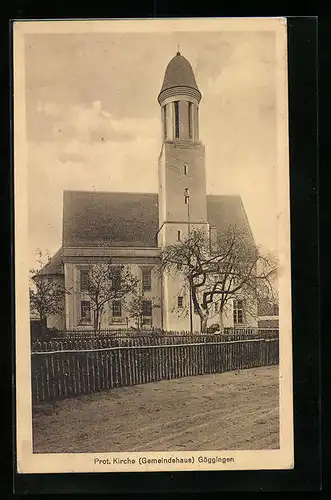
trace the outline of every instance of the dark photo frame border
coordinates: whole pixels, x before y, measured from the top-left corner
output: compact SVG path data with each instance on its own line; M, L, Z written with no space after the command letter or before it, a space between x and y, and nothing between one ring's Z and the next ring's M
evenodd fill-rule
M288 18L290 167L291 217L292 291L294 407L295 468L291 470L275 471L221 471L141 473L37 474L17 474L15 451L15 407L12 389L15 378L14 349L15 332L14 311L15 299L14 295L13 242L13 148L8 149L8 142L2 149L2 153L7 152L7 164L11 166L2 185L4 208L8 225L4 227L4 240L9 241L8 251L1 262L11 264L4 287L11 290L7 310L7 319L3 318L3 324L11 325L7 334L8 351L2 352L7 373L2 380L6 380L9 390L8 409L13 408L8 423L9 439L6 443L8 451L1 467L1 473L6 475L9 494L13 489L13 478L15 494L68 493L152 493L175 492L258 491L306 491L319 490L321 486L320 389L319 289L318 274L318 206L317 202L318 180L317 165L318 159L317 114L317 19L313 17ZM145 9L142 3L130 10L127 3L123 8L111 9L111 17L184 17L183 13L171 11L170 2L149 2ZM17 7L11 19L51 19L50 10L57 11L57 19L71 19L75 10L77 20L77 7L69 6L60 13L62 5L39 5L34 2L34 6ZM12 79L11 32L7 24L8 42L8 69ZM8 109L8 77L2 88ZM185 17L207 17L205 12L193 14L185 11ZM13 101L10 93L11 104L8 110L11 124ZM12 142L12 127L9 126L7 139ZM89 16L82 7L80 14L82 19ZM307 282L311 291L307 295ZM307 269L307 262L314 263ZM14 425L14 433L9 433Z

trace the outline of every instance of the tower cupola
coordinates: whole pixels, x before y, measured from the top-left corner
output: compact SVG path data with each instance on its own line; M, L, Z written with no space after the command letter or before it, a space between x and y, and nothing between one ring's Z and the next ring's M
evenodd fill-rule
M162 115L163 140L177 141L182 140L195 142L199 140L198 117L199 104L201 100L202 96L197 84L192 67L188 60L178 51L168 64L166 69L162 86L158 97L158 101L161 107Z
M168 64L166 69L162 87L159 94L158 99L160 106L168 98L174 95L190 95L199 103L202 97L196 82L192 67L188 60L178 51L175 57L174 56Z

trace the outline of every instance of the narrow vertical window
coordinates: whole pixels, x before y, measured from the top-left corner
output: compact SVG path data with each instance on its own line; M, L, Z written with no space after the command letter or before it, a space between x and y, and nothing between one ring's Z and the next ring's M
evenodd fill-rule
M184 164L183 169L184 175L187 175L188 169L188 168L187 164Z
M189 138L192 139L192 103L190 102L188 102L188 130Z
M181 241L181 232L179 229L177 232L177 241Z
M162 107L163 111L163 137L165 141L167 138L167 120L166 105Z
M177 101L174 102L174 106L175 124L175 138L179 138L179 102Z
M183 308L183 298L182 296L178 296L178 300L177 305L178 303L178 308Z

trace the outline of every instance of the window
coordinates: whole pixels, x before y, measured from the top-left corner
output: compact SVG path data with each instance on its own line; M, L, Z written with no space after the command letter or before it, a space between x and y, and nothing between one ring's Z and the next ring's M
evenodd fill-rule
M152 324L152 301L150 300L143 300L142 303L142 324L144 325L151 326Z
M243 301L241 300L234 300L233 307L233 318L234 324L241 324L244 322L243 307Z
M81 314L80 314L82 323L83 322L90 322L91 320L91 312L90 301L81 301Z
M183 168L184 175L187 175L188 171L188 167L186 163L185 165L184 163Z
M152 301L150 300L143 300L142 303L142 316L145 317L151 317L152 315Z
M177 300L178 304L178 308L183 308L183 298L182 296L178 296L178 302Z
M175 124L175 138L179 138L179 102L177 101L174 102L174 106Z
M111 270L109 278L111 282L111 287L115 290L119 290L121 285L121 268L119 267L115 267Z
M143 291L150 291L151 289L151 270L149 269L143 269L142 272L142 283Z
M185 188L184 193L185 204L188 204L189 202L189 189L187 188Z
M181 241L181 232L179 229L177 232L177 241Z
M177 265L177 270L182 270L182 263L178 262Z
M167 138L167 118L166 109L166 105L162 107L163 111L163 132L164 140L168 139Z
M118 318L122 316L122 312L121 301L119 300L114 300L112 303L112 313L113 317Z
M80 290L83 291L88 291L89 287L89 270L81 270L80 273Z
M192 136L192 104L190 101L188 104L188 131L189 137L191 140Z

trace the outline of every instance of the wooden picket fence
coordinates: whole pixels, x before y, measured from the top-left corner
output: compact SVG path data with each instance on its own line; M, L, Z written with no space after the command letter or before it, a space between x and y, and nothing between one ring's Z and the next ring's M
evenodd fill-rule
M179 342L172 341L149 344L131 344L113 346L109 344L116 339L82 340L63 342L44 343L31 352L31 364L33 404L54 401L64 398L120 387L196 375L208 374L278 364L279 360L278 346L279 347L278 337L251 338L243 340L224 338L224 336L214 336L208 341L183 339Z

